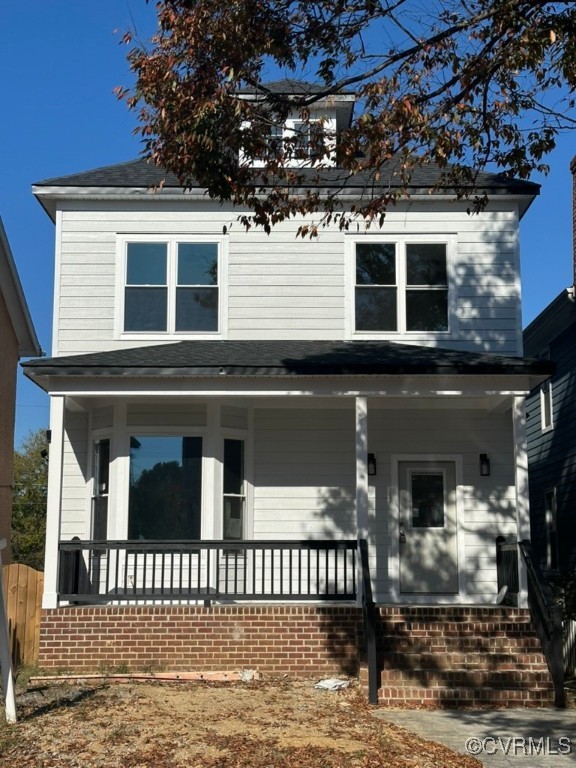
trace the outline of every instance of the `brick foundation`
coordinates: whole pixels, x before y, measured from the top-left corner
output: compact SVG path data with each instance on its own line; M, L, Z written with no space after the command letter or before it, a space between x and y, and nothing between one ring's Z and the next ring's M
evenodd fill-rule
M302 677L324 674L357 674L359 667L357 647L361 613L355 606L215 606L208 608L198 606L68 607L42 611L39 665L44 669L86 673L112 669L181 671L188 670L232 670L249 667L271 675L285 674Z
M128 606L66 607L42 612L39 665L45 670L81 673L109 671L202 671L256 669L265 675L287 674L292 677L328 676L336 674L357 675L366 683L360 651L362 644L362 615L358 607L341 605L321 606L246 605L242 606ZM506 608L450 607L382 607L378 610L377 643L381 675L379 701L387 706L545 706L553 703L553 687L527 610Z

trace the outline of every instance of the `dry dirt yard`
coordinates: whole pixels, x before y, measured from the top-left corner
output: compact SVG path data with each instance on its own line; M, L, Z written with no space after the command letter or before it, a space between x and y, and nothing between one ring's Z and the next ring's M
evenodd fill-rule
M269 681L245 683L136 683L88 685L53 685L18 695L18 724L10 726L0 723L0 767L41 768L80 766L84 768L180 768L386 768L478 768L479 762L376 718L356 687L337 692L314 690L314 682Z

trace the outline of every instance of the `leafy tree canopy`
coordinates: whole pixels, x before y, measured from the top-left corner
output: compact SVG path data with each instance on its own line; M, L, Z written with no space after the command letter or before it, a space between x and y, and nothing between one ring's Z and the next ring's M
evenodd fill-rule
M22 563L43 571L46 519L47 483L48 465L47 457L48 447L45 430L41 429L28 434L19 450L15 451L14 458L13 502L12 521L12 553L14 562Z
M524 179L535 170L546 171L543 159L554 147L559 131L575 126L573 89L576 83L576 3L567 0L324 0L320 2L279 0L161 0L156 3L159 29L149 44L136 44L129 33L123 39L132 46L128 58L137 80L133 90L116 89L138 115L145 154L163 168L174 172L185 187L203 185L214 198L249 207L255 214L243 220L266 227L297 213L323 212L325 222L336 216L345 227L349 220L338 213L338 196L322 194L310 184L311 173L320 181L327 159L319 139L306 172L310 192L296 194L306 175L303 169L285 168L286 153L297 151L285 144L270 151L270 128L296 109L306 123L314 105L345 91L356 92L359 102L353 122L338 138L337 162L349 179L370 177L377 183L393 158L399 184L397 190L375 185L355 210L369 220L381 215L395 198L406 193L411 173L417 164L436 163L443 169L442 186L452 186L461 198L474 193L474 173L468 169L497 169ZM314 83L316 87L294 96L269 92L266 85L271 70L292 79ZM247 87L262 99L239 99L238 91ZM254 158L261 160L262 170L254 172Z

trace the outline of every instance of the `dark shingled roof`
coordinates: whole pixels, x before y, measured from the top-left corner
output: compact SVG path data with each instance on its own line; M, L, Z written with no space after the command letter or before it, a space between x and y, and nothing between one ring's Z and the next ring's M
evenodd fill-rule
M271 94L286 95L309 95L321 93L327 90L327 86L319 83L310 83L305 81L286 78L261 84ZM237 90L240 95L245 95L257 94L264 96L263 91L253 86L246 86ZM356 96L355 91L349 90L342 90L330 97L337 100L339 95L350 96Z
M166 172L144 159L139 159L128 162L99 168L65 176L46 179L35 184L39 187L57 186L62 187L151 188L163 182L164 189L182 189L177 177L170 172ZM381 175L377 182L370 173L360 173L352 176L338 168L324 169L320 171L312 169L302 169L302 175L307 178L301 186L308 187L360 189L377 188L397 188L401 186L400 179L396 171L397 163L391 161L381 169ZM510 178L503 174L478 172L476 188L479 193L504 194L535 195L539 193L540 186L536 183ZM409 188L413 193L426 192L440 182L442 177L449 169L443 170L434 163L414 168ZM447 186L438 191L452 192L451 187Z
M306 376L419 375L552 375L555 366L547 360L537 360L376 341L341 342L325 341L202 341L180 342L95 353L35 360L23 363L24 373L33 378L41 376Z

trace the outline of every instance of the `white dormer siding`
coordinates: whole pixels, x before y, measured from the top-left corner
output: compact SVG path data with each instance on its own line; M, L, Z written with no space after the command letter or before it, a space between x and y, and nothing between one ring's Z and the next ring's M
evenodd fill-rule
M521 355L521 325L518 244L519 202L506 195L494 200L484 214L469 216L464 205L428 197L397 205L388 213L382 229L374 226L367 232L361 222L344 234L336 227L321 229L317 240L301 239L295 235L302 220L291 220L275 226L270 236L254 229L246 232L237 219L238 213L205 199L194 201L177 194L168 199L146 193L141 200L58 199L54 351L58 355L100 351L195 338L344 340L361 338L380 339L465 350ZM412 330L402 317L396 329L357 330L354 318L355 272L354 259L356 243L371 241L395 243L399 260L410 242L446 244L446 284L418 285L423 301L435 291L436 302L442 304L441 294L447 290L448 326L439 330ZM201 295L213 308L211 326L180 330L172 319L163 327L150 331L123 328L123 304L126 298L126 247L131 242L167 243L166 291L169 303L176 305L178 289ZM211 282L202 278L179 279L176 257L178 243L207 243L219 265ZM405 291L399 302L407 302L403 262L397 261L398 291Z

